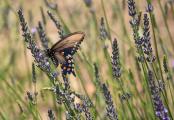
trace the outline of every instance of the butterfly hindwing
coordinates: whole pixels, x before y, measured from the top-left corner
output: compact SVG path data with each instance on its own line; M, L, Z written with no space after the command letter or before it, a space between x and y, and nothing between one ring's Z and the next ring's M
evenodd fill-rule
M74 69L74 65L73 56L72 55L67 53L68 52L62 52L63 55L64 53L65 61L65 62L61 64L62 73L65 75L67 74L71 74L72 73L75 77L76 75Z

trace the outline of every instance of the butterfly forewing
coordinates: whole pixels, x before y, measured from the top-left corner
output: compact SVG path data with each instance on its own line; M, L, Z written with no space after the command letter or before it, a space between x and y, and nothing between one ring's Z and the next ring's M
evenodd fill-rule
M53 46L51 49L51 50L56 51L61 51L65 49L71 49L75 47L75 45L82 42L84 38L85 34L82 32L74 32L76 33L72 33L68 35L61 40L59 41L54 45Z

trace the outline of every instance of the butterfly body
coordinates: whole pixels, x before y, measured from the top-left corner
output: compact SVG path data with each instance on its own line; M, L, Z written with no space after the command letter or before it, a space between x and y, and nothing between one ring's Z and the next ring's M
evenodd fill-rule
M51 58L51 59L56 67L60 64L62 71L62 72L65 76L67 74L71 74L72 73L75 77L76 75L74 69L74 65L73 56L77 51L79 47L81 42L83 41L85 34L82 32L75 32L73 33L72 33L66 36L61 40L54 44L51 49L47 49L47 51L46 52L48 57Z

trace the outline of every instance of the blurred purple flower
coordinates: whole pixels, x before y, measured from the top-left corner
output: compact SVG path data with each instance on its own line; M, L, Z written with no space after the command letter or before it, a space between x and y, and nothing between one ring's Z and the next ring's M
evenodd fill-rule
M154 9L152 5L153 4L148 4L146 10L148 12L153 12L153 8Z
M31 33L34 34L38 31L37 30L34 26L32 29L31 27Z
M91 7L92 4L92 0L84 0L85 3L87 7Z
M171 67L172 65L173 70L174 68L174 58L172 61Z

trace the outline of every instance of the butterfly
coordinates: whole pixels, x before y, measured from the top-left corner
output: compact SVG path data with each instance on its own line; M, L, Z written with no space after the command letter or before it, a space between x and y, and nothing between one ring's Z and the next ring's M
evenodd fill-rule
M48 57L52 60L54 65L55 65L57 68L59 64L61 65L62 73L62 74L67 75L65 74L70 74L72 73L75 77L76 75L74 69L74 65L73 56L77 51L80 46L80 45L83 40L85 36L86 35L82 32L73 32L75 33L71 33L67 35L60 40L56 43L49 49L46 50L46 53Z

